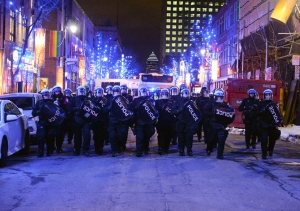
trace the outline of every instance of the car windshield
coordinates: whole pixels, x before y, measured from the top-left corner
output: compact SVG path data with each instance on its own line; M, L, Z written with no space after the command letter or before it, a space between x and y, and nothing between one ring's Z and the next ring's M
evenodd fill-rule
M15 105L24 110L32 110L33 106L33 97L1 97L1 99L4 99L12 101Z

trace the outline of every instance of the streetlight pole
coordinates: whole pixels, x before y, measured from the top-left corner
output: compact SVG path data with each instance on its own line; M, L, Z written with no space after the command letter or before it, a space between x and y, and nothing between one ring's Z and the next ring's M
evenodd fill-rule
M61 58L60 56L60 67L64 68L63 69L62 74L63 74L62 79L62 88L64 91L65 87L65 64L64 60L65 62L66 52L66 38L65 21L65 13L64 0L62 0L62 5L61 22L61 31L62 31L64 36L63 41L63 54Z

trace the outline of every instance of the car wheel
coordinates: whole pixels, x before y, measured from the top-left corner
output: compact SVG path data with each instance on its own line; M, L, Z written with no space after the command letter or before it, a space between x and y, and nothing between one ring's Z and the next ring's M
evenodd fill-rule
M30 151L30 136L28 131L27 130L25 137L25 145L21 152L23 153L21 154L28 155Z
M8 143L6 138L3 138L1 148L1 154L0 163L0 167L2 167L6 165L6 161L8 156Z

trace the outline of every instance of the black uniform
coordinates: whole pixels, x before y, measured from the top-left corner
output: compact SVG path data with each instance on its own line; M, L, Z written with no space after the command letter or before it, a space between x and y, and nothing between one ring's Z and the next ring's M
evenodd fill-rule
M170 143L170 139L172 138L172 129L173 125L170 123L175 121L175 118L173 113L172 112L175 108L175 104L171 101L173 100L165 99L161 99L156 101L155 102L155 106L159 113L159 116L158 121L156 124L156 128L158 135L157 137L158 141L158 147L159 147L158 151L159 154L166 153L168 152Z
M72 98L71 96L64 96L62 99L62 107L66 112L66 118L63 124L64 130L64 134L67 133L68 140L67 138L67 140L69 144L71 144L73 139L74 134L73 121L73 113L68 110L68 105L70 102Z
M243 113L243 122L245 125L245 135L246 147L249 148L250 144L255 150L256 146L256 138L257 134L256 130L257 124L257 117L258 113L257 110L257 106L259 101L253 97L249 97L244 99L243 100L239 107L239 111L242 111ZM250 142L251 139L251 144Z
M198 125L197 136L198 136L198 140L199 142L201 141L202 133L202 128L203 126L204 134L204 142L206 143L207 130L208 126L208 119L206 114L204 110L204 106L208 103L209 99L209 97L199 96L196 100L197 107L199 108L202 114L202 118Z
M54 140L55 144L57 153L61 153L62 151L62 146L64 139L64 134L66 122L66 120L64 120L61 124L56 126L56 130L55 141ZM61 94L57 95L53 94L52 97L55 103L56 101L59 107L60 106L67 114L67 109L65 105L63 103L63 95Z
M172 127L172 137L171 135L172 143L173 145L177 145L178 133L177 135L176 126L177 118L175 115L175 118L173 122L171 123ZM174 105L174 109L179 109L179 104L181 97L178 95L172 95L170 99L172 100Z
M135 116L134 117L134 121L136 137L136 150L137 156L141 156L144 151L144 154L148 154L149 150L149 143L150 139L153 134L153 130L155 132L154 126L153 124L149 124L142 122L137 114L138 114L138 110L141 102L148 99L149 101L149 96L141 96L139 97L134 99L132 106L133 107Z
M226 129L227 125L217 121L215 118L215 111L216 107L228 107L227 103L225 102L216 102L212 100L210 100L204 107L204 113L208 114L209 122L207 141L207 152L209 156L212 151L216 142L218 144L217 151L217 158L221 159L225 158L223 156L223 154L224 149L226 138L227 140L228 132Z
M107 120L108 108L107 99L103 97L94 97L92 100L93 104L98 107L100 108L100 110L96 119L91 125L91 127L93 131L93 137L95 148L95 153L101 155L102 155L103 151L105 135L107 132Z
M189 100L190 99L181 97L181 98L178 104L179 105L179 109L176 110L175 113L178 117L178 119L176 123L176 129L178 136L178 141L179 153L181 156L185 155L184 151L185 145L187 148L187 153L189 156L193 156L192 148L193 144L193 134L196 133L198 126L198 124L190 125L185 123L181 120L185 117L181 115L181 112L183 108L185 103L189 101Z
M39 150L38 157L42 157L44 154L44 146L46 140L47 152L47 156L48 156L52 155L54 147L54 141L56 133L56 128L52 126L49 125L48 121L41 116L41 109L44 104L48 102L53 102L53 100L51 99L44 99L37 101L34 107L33 106L32 115L33 117L38 116L39 120L37 124L37 136L38 146Z
M90 123L85 118L80 115L80 109L82 104L85 100L89 100L90 99L85 96L75 96L77 97L73 97L68 107L69 107L69 112L73 112L74 114L74 118L73 116L74 122L74 128L75 132L74 141L74 155L78 155L80 154L80 150L83 144L83 152L85 155L89 155L88 150L89 152L90 145L90 141L91 137L90 132ZM83 143L82 140L82 136L83 138Z
M116 156L116 153L121 153L122 149L122 147L124 147L126 143L128 134L128 121L124 121L120 120L116 115L115 117L115 111L111 110L111 104L113 104L111 102L109 108L110 106L108 129L108 139L111 144L111 148L113 153L112 156ZM110 101L112 102L114 100Z
M265 159L267 155L267 152L269 152L269 156L273 156L273 150L275 146L276 140L280 138L280 131L276 128L281 125L282 121L282 116L279 109L277 107L278 111L278 122L274 121L272 116L268 110L267 111L267 106L271 104L276 104L274 101L270 100L263 100L258 103L259 118L258 116L258 138L261 143L262 157Z
M108 132L109 119L108 112L106 115L106 126L107 130L105 134L104 139L105 145L108 145L109 143L109 130ZM107 105L110 105L112 101L113 97L113 95L111 94L106 94L105 97L107 100Z

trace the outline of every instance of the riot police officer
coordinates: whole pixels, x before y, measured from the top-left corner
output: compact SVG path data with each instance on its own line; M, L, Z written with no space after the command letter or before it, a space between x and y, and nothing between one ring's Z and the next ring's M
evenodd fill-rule
M64 133L67 133L68 140L67 138L67 141L69 145L70 143L71 145L74 134L74 131L72 125L73 125L72 121L73 117L73 113L69 112L68 109L68 105L71 100L72 96L72 90L68 88L67 87L64 91L63 104L63 108L65 108L66 112L66 117L64 127Z
M90 132L90 123L81 115L80 110L82 105L86 100L90 100L91 99L87 97L85 88L83 86L79 86L77 89L77 96L72 98L70 104L68 105L69 109L68 108L69 111L74 113L74 128L75 132L74 141L74 151L73 155L76 156L80 155L80 151L82 146L84 156L90 156L89 150L90 146L90 141L91 137ZM82 138L83 136L83 140L82 142Z
M54 101L50 98L50 94L48 89L43 89L41 92L43 99L37 101L34 107L33 106L32 115L33 117L38 116L39 120L37 124L37 134L38 148L38 152L37 157L39 157L39 158L44 156L44 146L46 140L47 151L45 155L50 156L53 154L54 143L55 133L55 128L49 125L47 120L42 117L41 113L41 109L45 103L49 102L53 102Z
M206 87L202 87L200 93L200 97L197 98L196 101L197 106L200 110L202 114L202 118L198 125L197 135L198 139L198 142L201 142L202 132L202 128L203 126L204 136L204 142L206 143L207 128L208 124L207 119L208 121L207 115L204 111L204 107L209 100L208 91Z
M112 157L116 157L118 154L122 152L122 145L123 147L127 140L128 130L128 122L125 120L123 121L119 119L116 115L117 111L114 111L114 109L112 106L113 101L116 97L121 96L121 91L120 86L114 86L112 89L113 95L113 99L110 104L109 120L108 129L109 133L107 134L109 135L108 139L111 145L112 153ZM129 107L129 103L128 101L128 105Z
M110 104L113 98L113 90L112 92L113 87L110 85L109 84L106 88L106 93L105 98L107 99L108 103L109 104Z
M224 151L225 142L227 138L228 134L228 131L226 130L227 124L227 118L223 121L224 115L218 113L218 111L221 107L223 112L225 108L227 111L231 111L227 113L230 114L231 118L232 122L235 116L235 110L225 102L224 101L224 93L223 89L217 88L213 93L214 97L214 101L209 101L204 107L204 112L207 112L210 119L209 122L209 129L208 127L209 134L207 142L207 146L206 151L207 151L207 155L211 155L211 152L213 152L213 149L216 142L218 144L217 149L217 159L224 159L223 153Z
M243 122L245 125L245 136L246 148L249 149L251 145L253 149L256 149L256 139L257 133L256 135L257 119L257 105L259 101L256 98L257 92L253 89L249 89L248 92L248 98L243 99L242 102L239 107L239 111L243 112ZM251 143L250 142L251 139Z
M175 113L178 117L176 128L176 129L178 136L178 138L179 156L184 156L185 154L185 147L187 147L187 155L189 156L193 156L192 145L193 147L193 135L197 130L198 124L192 125L186 124L183 120L183 118L185 118L181 113L184 107L185 103L186 103L191 100L190 99L190 91L187 89L183 89L181 92L181 98L179 102L179 109L176 110Z
M86 92L86 97L90 98L91 100L93 98L93 94L91 90L90 91L90 87L86 84L84 87Z
M91 127L93 132L93 137L95 148L95 153L102 156L103 152L105 134L107 130L107 120L108 108L107 99L103 96L104 90L100 87L96 87L94 91L94 96L95 96L92 101L94 105L100 108L100 110L96 119L93 123L92 121Z
M158 135L157 137L158 141L158 154L162 155L168 153L170 143L169 139L170 140L173 134L172 133L172 126L171 122L174 122L175 118L173 113L171 112L174 111L174 106L175 104L169 98L169 93L168 89L162 89L160 93L160 99L156 101L155 102L155 106L159 113L159 117L157 122L156 124L156 128Z
M139 114L139 110L142 102L146 100L149 100L151 104L152 103L149 99L147 87L141 87L139 90L139 97L134 99L132 106L134 110L134 126L136 134L136 156L140 158L143 154L148 154L149 150L149 143L150 139L153 134L152 132L154 128L154 124L144 122L143 123L142 118Z
M179 90L178 87L171 87L170 90L170 96L171 94L170 99L172 100L175 107L176 108L180 107L179 106L179 104L178 104L180 100ZM175 117L174 121L170 124L172 124L172 143L173 145L177 145L177 138L178 138L176 129L174 128L176 128L176 124L177 118Z
M56 130L55 140L56 152L59 154L63 152L62 147L62 146L64 139L64 127L66 124L65 120L59 125L57 125ZM52 90L52 99L53 99L55 104L61 107L65 112L66 114L67 109L66 105L63 104L64 100L63 99L63 95L62 90L60 86L54 86Z
M280 138L280 130L278 130L278 126L280 126L282 122L283 119L280 111L277 104L273 101L273 94L272 90L268 89L266 89L263 93L263 100L259 102L257 107L259 112L258 121L258 138L261 143L262 157L262 159L267 159L267 155L272 156L276 141L276 140Z

